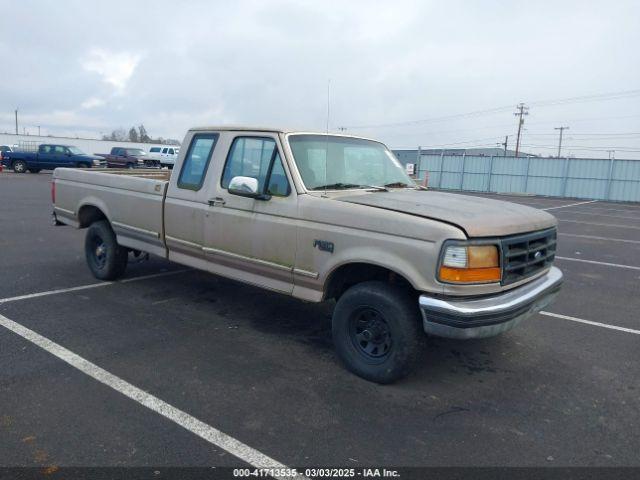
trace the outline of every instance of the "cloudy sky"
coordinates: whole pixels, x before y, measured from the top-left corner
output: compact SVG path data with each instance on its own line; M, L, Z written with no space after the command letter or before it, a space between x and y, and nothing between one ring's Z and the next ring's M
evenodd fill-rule
M181 139L189 126L229 123L276 125L325 130L327 112L327 84L330 78L330 130L346 127L348 132L378 138L397 148L456 146L494 146L508 134L511 148L517 126L513 112L519 101L531 105L523 136L524 150L551 155L557 142L556 126L570 126L566 136L567 151L580 156L607 157L607 149L615 149L617 158L640 158L640 1L425 1L188 1L28 1L0 0L2 23L0 30L0 131L14 132L13 110L18 106L21 126L34 134L40 124L43 133L97 137L119 127L143 123L151 135Z

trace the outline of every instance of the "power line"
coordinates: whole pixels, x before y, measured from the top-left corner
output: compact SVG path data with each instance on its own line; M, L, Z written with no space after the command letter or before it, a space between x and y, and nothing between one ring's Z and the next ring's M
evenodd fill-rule
M389 123L371 124L346 126L340 127L347 129L360 129L377 128L394 127L414 125L450 120L461 118L482 116L496 113L500 113L511 109L511 106L498 107L445 116ZM539 107L561 105L573 103L582 103L596 101L604 101L635 97L640 95L640 88L634 90L622 91L563 98L550 100L543 100L528 102L529 105Z

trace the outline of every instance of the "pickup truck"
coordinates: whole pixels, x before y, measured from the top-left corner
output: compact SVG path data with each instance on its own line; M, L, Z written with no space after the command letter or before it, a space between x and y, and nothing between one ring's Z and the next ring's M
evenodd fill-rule
M488 337L505 332L550 303L560 289L563 274L554 265L557 220L546 212L513 203L428 190L413 183L385 144L353 136L246 127L208 127L189 130L172 175L166 170L103 172L56 169L52 187L54 221L86 229L85 254L89 268L97 279L114 280L124 275L129 252L154 254L182 264L311 302L336 301L332 317L332 336L338 356L349 370L370 381L387 384L405 376L420 357L421 333L457 339Z
M117 147L112 147L110 154L95 154L105 159L108 168L160 168L160 161L156 159L148 158L146 152L139 148Z
M149 158L156 159L160 161L161 167L167 167L172 170L179 153L179 147L166 147L151 147L148 154Z
M6 151L2 153L2 161L3 165L14 170L15 173L24 173L28 170L32 173L37 173L42 170L52 170L61 167L87 168L104 166L104 161L98 157L86 154L76 147L67 145L41 144L35 152L20 151L16 150L12 151Z

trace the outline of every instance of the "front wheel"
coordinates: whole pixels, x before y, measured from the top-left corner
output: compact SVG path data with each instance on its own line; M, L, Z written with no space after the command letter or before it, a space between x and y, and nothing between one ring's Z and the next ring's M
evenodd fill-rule
M337 303L332 320L332 332L334 344L337 354L348 370L367 380L383 384L391 383L405 376L409 373L420 353L420 317L417 302L406 290L383 282L372 281L355 285L345 292Z
M13 169L15 173L25 173L27 169L27 166L25 162L21 160L16 160L18 161L13 162Z
M92 224L88 229L85 240L85 254L88 266L95 277L102 280L115 280L123 275L127 266L128 252L126 248L118 245L116 236L107 220L102 220Z

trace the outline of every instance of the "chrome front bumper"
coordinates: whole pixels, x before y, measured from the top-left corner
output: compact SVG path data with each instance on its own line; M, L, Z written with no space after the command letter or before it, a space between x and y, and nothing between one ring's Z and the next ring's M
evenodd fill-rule
M554 300L560 289L563 279L563 274L558 268L552 267L546 274L529 283L496 295L471 299L457 298L436 298L426 295L420 295L419 304L423 319L423 327L426 333L436 336L460 339L490 337L509 330L528 317L541 310Z

